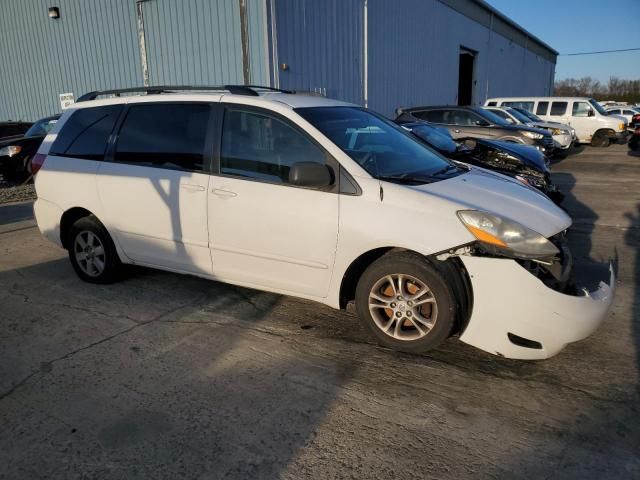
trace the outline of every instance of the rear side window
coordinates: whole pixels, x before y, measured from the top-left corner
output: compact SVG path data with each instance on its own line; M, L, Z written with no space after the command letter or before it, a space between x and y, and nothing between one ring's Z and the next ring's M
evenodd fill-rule
M506 102L502 102L501 106L506 106L525 109L531 112L533 111L534 106L534 102L530 101L504 101Z
M78 109L64 124L50 150L49 155L63 156L93 160L103 160L105 153L108 139L123 107L120 104L100 107Z
M429 122L442 124L447 123L445 116L445 110L430 110L428 111L418 111L412 112L412 115L418 118Z
M488 102L487 106L489 106L493 107L497 106L497 102L495 101L490 101L492 102Z
M119 132L115 154L115 161L143 166L180 170L202 171L204 167L205 147L211 106L203 103L195 104L173 104L153 103L151 104L140 104L131 106Z
M560 116L565 114L567 110L568 104L568 102L562 102L554 101L556 102L552 102L551 107L549 114L549 115L554 116Z
M282 120L268 115L252 111L226 110L224 118L220 166L221 174L248 178L272 183L289 184L289 168L296 162L313 162L326 164L326 153L305 135Z
M546 115L548 110L549 102L545 101L540 101L537 106L536 111L536 115Z

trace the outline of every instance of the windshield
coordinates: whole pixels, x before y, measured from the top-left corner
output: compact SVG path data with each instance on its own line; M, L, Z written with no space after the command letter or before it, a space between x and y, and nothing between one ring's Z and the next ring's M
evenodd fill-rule
M457 145L445 128L445 133L434 127L425 124L421 125L412 124L412 125L403 127L409 130L415 135L437 150L444 153L455 153L457 149Z
M56 123L57 119L46 119L38 121L32 125L29 129L25 134L25 137L42 136L46 136Z
M589 99L588 101L591 106L602 115L609 115L609 113L597 102L593 99Z
M506 110L520 122L523 123L530 123L532 120L528 117L516 109L510 108Z
M507 126L511 125L510 123L494 113L490 111L482 109L478 109L473 111L479 114L491 123L497 125L503 126Z
M539 117L531 112L525 109L518 108L514 108L512 109L516 111L522 115L530 119L530 121L539 122L543 122L543 120Z
M373 177L383 180L412 183L427 183L461 173L457 167L413 137L410 133L386 119L365 109L356 107L315 107L295 109L298 113L326 136Z

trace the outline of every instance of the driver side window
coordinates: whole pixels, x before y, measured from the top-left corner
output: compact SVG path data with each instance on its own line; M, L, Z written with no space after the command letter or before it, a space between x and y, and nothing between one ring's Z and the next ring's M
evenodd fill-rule
M322 149L299 131L281 119L265 114L249 110L227 109L224 118L220 164L220 174L239 177L272 183L289 184L289 170L295 162L311 162L326 164L326 154Z
M572 116L577 117L587 117L592 110L590 105L586 102L575 102L573 103L572 112Z

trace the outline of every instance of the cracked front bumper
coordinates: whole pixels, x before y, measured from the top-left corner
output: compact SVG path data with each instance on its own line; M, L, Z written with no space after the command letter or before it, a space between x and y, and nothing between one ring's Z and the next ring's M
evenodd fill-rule
M548 287L513 260L484 257L461 256L471 280L473 291L473 310L468 324L459 340L488 352L509 358L530 360L548 358L557 354L569 343L581 340L593 333L604 320L614 297L615 279L612 267L610 271L609 285L602 281L596 291L577 296L560 293Z

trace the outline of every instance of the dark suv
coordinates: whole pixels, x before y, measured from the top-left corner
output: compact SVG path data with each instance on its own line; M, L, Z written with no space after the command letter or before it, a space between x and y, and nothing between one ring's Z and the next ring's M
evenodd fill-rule
M534 146L547 155L553 154L554 146L552 136L546 131L521 125L510 124L496 115L479 107L465 106L432 106L428 107L415 107L401 110L395 122L405 122L423 120L446 127L454 139L470 137L483 138L526 144Z

